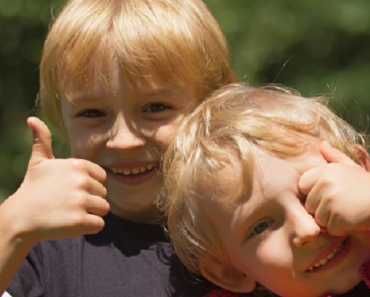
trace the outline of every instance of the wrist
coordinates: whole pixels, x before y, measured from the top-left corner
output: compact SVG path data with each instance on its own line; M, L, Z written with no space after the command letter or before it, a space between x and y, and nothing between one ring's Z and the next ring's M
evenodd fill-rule
M30 224L26 222L22 213L17 211L17 207L15 207L18 201L15 201L15 197L11 196L0 205L0 233L2 236L3 240L8 241L12 245L18 248L25 248L31 249L38 241L33 234Z

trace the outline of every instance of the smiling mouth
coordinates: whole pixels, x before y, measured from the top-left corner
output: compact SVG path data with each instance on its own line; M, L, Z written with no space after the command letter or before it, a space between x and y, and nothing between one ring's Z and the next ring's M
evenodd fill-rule
M327 255L326 256L315 263L307 269L304 271L310 273L325 269L333 264L339 260L345 255L348 250L349 242L349 238L347 238L341 242L338 246Z
M120 184L127 185L133 185L133 186L142 184L152 180L153 177L157 175L159 167L158 163L153 162L146 164L138 164L135 166L129 165L123 166L119 166L107 168L108 176L111 176L114 180Z
M128 176L126 177L133 176L138 176L147 173L151 172L156 169L157 166L154 164L147 164L149 165L133 168L129 169L127 168L123 169L119 168L110 168L110 172L111 172L117 175Z

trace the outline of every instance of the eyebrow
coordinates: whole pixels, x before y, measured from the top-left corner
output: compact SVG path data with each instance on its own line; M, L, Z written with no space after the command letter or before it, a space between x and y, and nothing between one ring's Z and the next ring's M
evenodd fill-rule
M164 87L162 88L149 89L147 90L141 91L142 96L147 97L153 97L161 95L162 96L176 96L180 95L184 93L184 91L182 91L178 88L177 87L171 88Z
M162 88L157 88L144 90L140 90L140 91L135 93L139 93L139 96L146 97L151 97L161 95L180 95L184 92L182 92L177 88L169 88L166 87ZM85 92L81 92L76 95L72 95L66 96L69 101L77 102L84 101L99 101L108 96L103 94L97 96L96 94Z
M67 100L68 101L72 103L76 103L93 102L99 102L101 101L103 97L102 96L98 96L94 94L84 93L80 93L76 95L67 95L65 96Z

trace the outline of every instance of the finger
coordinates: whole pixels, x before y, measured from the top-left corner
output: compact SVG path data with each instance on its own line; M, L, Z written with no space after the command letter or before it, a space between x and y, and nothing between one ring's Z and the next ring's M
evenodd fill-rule
M83 159L74 159L73 162L74 166L86 171L93 179L95 179L100 182L103 183L106 181L107 175L105 170L100 166L90 161Z
M90 194L104 198L107 196L107 191L106 187L103 184L96 180L92 178L90 178L87 184L87 190Z
M320 227L325 228L330 234L330 230L331 226L327 223L329 223L330 215L330 207L327 205L326 200L324 200L320 198L321 199L317 199L321 202L317 205L316 210L314 213L314 217L316 222Z
M321 187L317 184L315 184L311 189L309 193L306 196L306 198L304 202L304 206L308 213L312 214L313 215L315 214L322 198L321 195Z
M91 214L86 214L86 216L84 218L83 222L80 226L80 228L79 233L84 234L95 234L99 232L104 228L105 224L105 223L104 219L100 216L95 215Z
M307 195L312 189L318 181L321 175L321 167L316 167L311 169L304 172L299 179L298 184L298 188L301 194Z
M45 123L36 117L29 117L27 120L28 127L32 130L33 138L33 142L31 155L29 163L32 166L37 164L45 159L50 159L54 158L52 146L51 132Z
M106 171L100 166L92 162L88 162L88 172L91 177L103 183L106 181L107 177Z
M334 214L332 214L329 218L328 222L329 230L328 228L328 233L333 236L343 236L348 234L349 232L348 223L347 225L344 221Z
M88 200L88 202L86 206L86 211L90 214L91 214L103 217L103 216L107 215L110 209L110 205L107 200L100 198L102 197L91 195Z
M328 163L339 163L351 165L356 164L354 161L341 151L337 149L330 145L327 141L324 141L320 143L320 151L322 155Z

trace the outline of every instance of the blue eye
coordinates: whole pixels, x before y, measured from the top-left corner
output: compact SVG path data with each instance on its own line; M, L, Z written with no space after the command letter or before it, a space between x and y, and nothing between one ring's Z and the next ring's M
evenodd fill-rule
M264 232L273 225L274 221L271 219L264 219L256 224L252 229L252 230L248 235L248 239L261 234Z
M171 109L168 105L161 103L150 103L143 107L142 111L146 113L157 113L164 112L170 109Z

